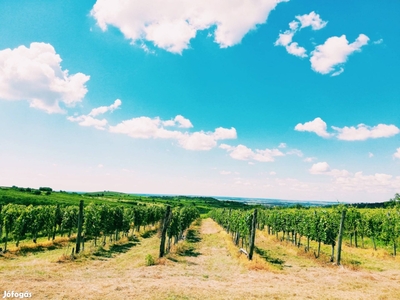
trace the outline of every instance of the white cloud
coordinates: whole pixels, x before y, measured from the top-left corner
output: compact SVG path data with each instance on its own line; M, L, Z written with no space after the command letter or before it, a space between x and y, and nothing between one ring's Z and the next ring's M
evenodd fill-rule
M371 127L364 124L360 124L355 127L354 126L348 127L346 126L342 128L332 126L332 128L338 132L337 137L339 140L354 141L358 141L365 140L371 138L375 138L390 137L396 135L400 133L400 129L394 125L379 124L376 126Z
M322 20L319 15L312 11L311 13L300 16L296 16L296 18L299 22L295 21L295 20L289 23L289 28L291 29L285 31L284 33L280 33L278 38L276 42L275 41L275 46L284 46L289 54L303 58L309 56L306 54L307 50L303 47L299 46L298 42L292 42L293 38L297 31L303 28L310 27L314 30L319 30L326 26L327 22ZM299 28L300 23L301 27Z
M122 103L120 99L116 99L112 105L108 106L102 106L97 108L91 109L93 110L89 113L89 117L90 116L94 117L100 114L103 114L107 112L108 111L112 112L113 111L119 107Z
M394 158L396 158L400 159L400 148L397 148L395 153L393 155Z
M271 171L271 172L268 173L273 176L277 174L275 171Z
M331 126L336 132L335 134L327 133L327 125L321 118L317 117L312 121L307 122L303 124L300 123L295 126L295 131L304 131L313 132L322 137L326 138L331 136L335 136L338 140L355 141L359 141L366 140L372 138L376 138L391 137L400 133L400 129L394 125L379 124L376 126L371 127L364 124L360 124L355 127L353 126L350 127L346 126L342 128Z
M275 46L285 46L285 47L289 45L292 41L295 31L288 30L283 33L279 34L279 36L276 42L275 41Z
M180 128L192 128L193 126L190 120L188 119L187 119L181 115L178 115L172 120L163 121L162 124L165 126L177 126Z
M144 139L155 138L178 138L183 134L179 131L172 131L164 129L162 126L160 118L157 117L152 119L148 117L143 116L141 117L133 118L129 120L122 121L122 122L114 126L109 126L109 131L115 133L120 133L125 134L133 138L140 138Z
M334 77L339 75L343 73L344 72L344 68L342 67L341 66L339 70L334 72L334 73L331 74L331 77Z
M280 143L278 147L279 148L286 148L287 146L287 144L285 143Z
M311 52L311 56L310 60L312 69L316 72L323 74L326 74L337 71L336 67L340 66L346 62L349 55L355 52L360 51L362 46L366 45L370 39L366 35L360 34L357 39L353 43L349 44L347 40L345 34L340 37L334 36L327 39L324 44L316 46L315 50Z
M322 137L327 138L331 136L332 135L327 132L327 127L326 123L320 118L318 117L311 121L307 122L303 124L299 123L295 126L295 130L298 131L302 131L313 132Z
M55 50L52 45L45 43L31 43L29 47L21 46L14 49L5 49L0 51L0 99L11 100L24 100L28 101L31 107L43 110L49 113L63 113L64 111L60 106L61 102L64 106L70 107L81 101L87 92L86 83L90 77L82 73L78 73L69 75L68 70L63 70L60 64L62 60Z
M297 155L299 157L303 157L303 154L301 150L295 149L293 149L285 153L288 155Z
M296 16L296 20L297 18L299 20L301 24L301 28L303 28L311 26L312 30L319 30L325 27L327 23L327 21L323 21L320 17L320 15L315 13L314 11L313 11L308 14L307 14L300 16Z
M394 192L400 190L400 176L394 177L390 174L378 173L371 175L364 175L363 172L356 172L354 175L337 177L334 182L338 186L339 186L345 190L356 191L361 191L371 193Z
M189 119L187 119L180 115L177 115L174 120L177 124L178 122L178 127L183 128L192 128L193 126Z
M220 127L218 128L216 128L214 133L214 137L216 140L231 139L236 139L237 137L236 129L232 127L232 128L229 129Z
M317 159L314 157L308 157L306 158L302 161L307 162L312 162Z
M268 149L262 150L256 149L255 154L253 158L254 160L262 162L270 162L274 161L274 157L279 156L284 156L284 154L280 151L277 149Z
M201 131L199 132L195 132L190 134L186 134L179 138L178 142L184 149L191 150L209 150L213 148L217 145L217 142L213 134Z
M227 171L223 171L225 170L219 172L221 173L219 174L224 175L228 175L232 173L233 172Z
M293 55L296 56L303 57L307 57L306 50L304 47L299 46L297 42L294 42L287 46L286 45L286 49L288 53Z
M361 51L361 47L368 43L369 39L366 35L360 34L354 42L350 44L347 40L345 34L340 37L334 36L327 39L324 44L316 46L314 50L311 53L310 61L312 70L321 74L331 74L331 76L337 76L344 72L343 64L347 61L349 55L357 51ZM320 15L312 11L311 13L294 17L297 19L289 23L289 30L279 34L277 41L275 42L275 46L281 46L285 47L288 53L292 55L304 58L307 57L307 50L296 42L292 42L296 33L303 28L310 27L314 30L319 30L325 27L328 22L321 19ZM379 40L373 43L379 44L383 40Z
M299 22L295 21L293 21L289 23L289 27L291 31L295 32L298 28L299 24Z
M80 126L91 127L95 127L96 129L103 130L105 129L105 127L108 123L106 119L102 119L100 120L87 115L80 115L82 116L73 117L71 116L66 118L70 121L73 122L77 122Z
M275 160L274 157L281 156L285 156L282 152L277 149L263 149L265 150L256 149L255 151L243 145L234 146L230 146L226 144L222 144L218 147L225 150L230 153L230 155L233 159L242 160L253 160L263 162L271 162Z
M159 139L172 139L177 140L179 145L183 148L189 150L210 150L216 146L218 140L230 139L234 139L237 137L235 128L228 129L220 127L213 132L208 132L200 131L192 133L166 129L162 126L171 126L170 121L163 121L157 117L152 119L152 118L141 116L143 117L133 118L122 122L114 126L109 126L109 131L115 133L120 133L125 134L133 138L150 139L148 138ZM185 126L192 125L190 121L181 116L177 116L180 118L174 120L174 125L183 128L187 128Z
M112 105L108 106L103 106L96 108L92 109L90 113L87 115L82 115L74 117L71 116L66 118L72 122L77 122L80 126L95 127L95 128L100 130L104 130L108 123L109 122L105 119L101 119L94 118L94 117L107 112L107 111L111 111L111 112L118 108L122 103L122 101L118 99L116 99Z
M383 39L381 39L374 41L373 44L382 44L383 43Z
M373 153L369 152L368 155L369 158L371 158L375 155Z
M310 173L315 175L319 174L328 175L335 177L346 177L350 175L350 174L347 170L331 169L328 163L326 162L320 162L313 164L311 168L309 170Z
M319 162L317 163L312 165L312 166L309 170L310 173L313 174L326 174L330 172L330 168L328 163L326 162Z
M189 48L190 40L195 37L198 31L207 29L213 30L214 40L222 48L229 47L241 42L242 38L251 30L255 29L257 25L265 23L270 12L282 1L276 0L256 0L240 1L222 0L218 1L204 0L173 0L169 1L149 0L145 1L103 0L98 0L93 7L91 14L96 20L101 29L105 31L109 25L116 27L133 43L145 41L153 43L157 47L161 48L173 53L180 53L185 49Z

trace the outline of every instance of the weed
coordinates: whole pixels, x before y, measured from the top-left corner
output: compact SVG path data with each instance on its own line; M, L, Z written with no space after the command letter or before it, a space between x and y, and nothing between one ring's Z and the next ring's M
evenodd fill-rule
M147 266L151 266L155 265L155 261L152 255L148 254L147 254L145 258L145 265Z

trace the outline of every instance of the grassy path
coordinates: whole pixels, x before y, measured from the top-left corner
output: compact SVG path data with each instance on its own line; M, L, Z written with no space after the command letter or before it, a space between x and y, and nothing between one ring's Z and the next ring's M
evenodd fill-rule
M10 260L1 259L0 270L0 293L6 290L20 292L30 291L33 299L400 299L400 272L395 268L380 272L360 270L356 271L341 267L324 266L307 257L297 255L295 249L287 248L261 232L257 236L256 244L269 253L271 257L284 260L282 270L266 262L257 254L254 262L248 262L244 256L239 254L226 233L212 219L205 219L200 226L192 227L186 242L180 245L156 266L145 266L145 257L149 254L157 258L159 241L156 235L141 240L139 244L126 249L113 258L100 258L64 263L56 263L57 258L66 251L60 249Z

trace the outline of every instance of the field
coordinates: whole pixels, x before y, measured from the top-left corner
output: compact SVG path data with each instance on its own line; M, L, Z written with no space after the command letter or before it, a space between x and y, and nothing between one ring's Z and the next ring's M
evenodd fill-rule
M165 258L158 260L159 238L156 233L149 228L147 233L132 241L123 240L99 253L90 241L86 243L86 249L72 261L69 256L73 242L67 242L62 248L19 255L14 255L12 247L9 254L1 258L0 275L0 283L1 291L30 292L33 299L400 299L400 261L383 250L374 251L370 249L350 248L345 243L343 251L343 266L335 266L328 260L329 248L322 248L323 253L317 261L312 254L304 254L304 250L278 240L264 231L257 231L256 242L258 252L250 263L244 255L239 253L230 236L213 220L207 218L193 223L186 235L186 239L178 243ZM150 254L155 260L154 266L146 259Z

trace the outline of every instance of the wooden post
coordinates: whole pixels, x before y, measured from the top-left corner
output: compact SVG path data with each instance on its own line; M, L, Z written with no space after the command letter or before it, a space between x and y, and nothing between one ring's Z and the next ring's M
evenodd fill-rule
M79 210L78 221L78 231L76 241L76 246L75 253L77 254L80 252L81 242L82 227L83 219L83 207L84 201L82 200L80 200Z
M169 204L166 208L166 212L165 214L164 221L162 229L160 247L159 258L161 258L164 256L165 252L165 242L167 230L168 228L171 215L171 208Z
M336 264L339 265L340 265L341 255L342 242L344 227L344 223L346 212L345 208L344 210L343 208L341 219L339 231L338 242L337 253L337 257Z
M255 237L256 233L257 213L257 209L255 209L253 213L252 225L251 229L250 244L249 254L248 256L249 260L252 260L254 248Z

